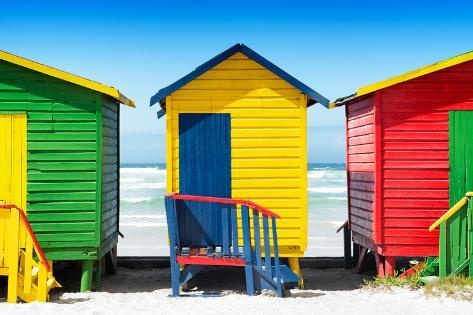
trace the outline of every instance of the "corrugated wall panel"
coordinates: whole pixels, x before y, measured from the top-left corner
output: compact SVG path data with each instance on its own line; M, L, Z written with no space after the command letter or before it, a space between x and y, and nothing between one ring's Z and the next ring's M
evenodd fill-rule
M282 256L300 256L307 246L307 184L306 129L306 107L305 96L301 96L299 91L272 73L239 52L171 95L167 100L168 124L168 143L172 143L172 156L168 156L167 164L173 164L168 189L176 191L179 186L179 164L178 113L231 113L232 177L232 197L250 199L282 215L283 219L278 224Z

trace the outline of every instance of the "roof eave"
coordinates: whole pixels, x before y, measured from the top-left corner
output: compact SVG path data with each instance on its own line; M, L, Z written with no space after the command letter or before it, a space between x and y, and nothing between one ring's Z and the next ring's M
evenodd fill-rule
M341 97L332 102L331 101L329 105L329 109L330 109L343 106L350 102L351 102L359 97L360 96L356 94L358 93L354 93L343 97Z
M192 81L215 66L222 62L241 50L241 44L236 44L231 47L197 67L193 71L166 87L159 90L155 95L150 98L150 107L155 105L156 103L160 103L164 101L167 96L168 96L188 83Z
M473 60L473 51L471 51L466 53L450 58L407 72L366 86L360 87L356 93L358 97L364 96L383 89L421 77L435 72Z
M111 97L123 104L131 107L135 107L135 103L124 95L119 92L119 90L109 86L107 86L95 81L52 67L31 60L0 50L0 59L9 63L41 73L48 76L52 77L95 91Z
M356 93L345 97L340 98L330 103L330 108L340 107L359 99L364 96L367 96L377 91L417 78L466 62L473 60L473 51L471 51L448 59L440 61L436 63L401 74L366 86L360 87Z
M161 104L162 109L166 110L162 105L166 97L209 70L238 52L240 52L281 78L309 97L308 106L318 103L329 109L330 101L321 95L277 66L245 45L243 44L236 44L198 67L193 71L170 85L158 91L155 95L150 98L150 106L154 106L157 102Z
M329 108L330 101L326 98L317 92L294 77L271 62L265 58L254 51L246 45L242 44L241 52L246 55L251 59L258 63L284 80L300 91L308 96L314 103L307 105L309 106L316 103L319 103L327 108Z
M135 102L119 92L119 97L118 101L123 104L130 107L135 108L136 108L136 106Z

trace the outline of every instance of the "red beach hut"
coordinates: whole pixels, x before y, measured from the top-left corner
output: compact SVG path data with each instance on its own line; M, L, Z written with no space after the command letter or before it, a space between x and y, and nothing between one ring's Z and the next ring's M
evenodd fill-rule
M396 257L407 256L439 256L439 231L428 232L428 227L473 188L473 144L473 107L473 51L359 89L355 94L338 99L330 107L345 106L347 137L347 165L349 220L353 242L361 247L360 260L368 250L374 252L377 259L379 274L392 274L395 267Z

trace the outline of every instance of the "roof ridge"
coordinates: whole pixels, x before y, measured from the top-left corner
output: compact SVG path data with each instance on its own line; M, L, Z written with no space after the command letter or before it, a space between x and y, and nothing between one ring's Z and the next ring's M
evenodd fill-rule
M309 104L320 103L328 108L329 104L329 100L324 97L268 60L254 51L243 43L238 43L223 51L194 69L193 71L171 84L161 89L154 95L150 99L150 107L159 102L161 106L164 110L163 102L167 96L171 94L193 80L238 52L240 52L281 78L309 97Z

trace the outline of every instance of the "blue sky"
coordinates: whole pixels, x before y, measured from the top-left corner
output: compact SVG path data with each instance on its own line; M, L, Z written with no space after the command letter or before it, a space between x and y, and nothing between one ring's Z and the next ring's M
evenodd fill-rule
M1 49L116 87L136 101L138 108L134 110L122 108L122 162L163 162L165 157L164 135L165 121L156 119L156 108L148 108L149 97L162 87L175 81L221 51L238 42L244 43L331 100L352 93L359 87L473 49L473 4L459 1L438 2L432 1L356 1L351 2L335 1L319 3L315 1L214 1L126 1L96 1L82 0L74 4L69 1L42 1L35 4L24 2L3 3L0 13ZM344 162L345 129L343 111L339 109L329 111L316 104L309 111L309 162Z

